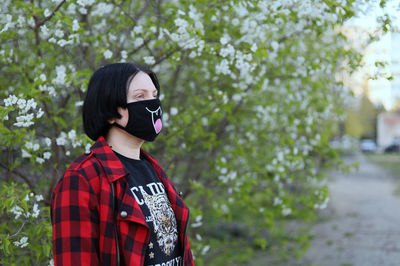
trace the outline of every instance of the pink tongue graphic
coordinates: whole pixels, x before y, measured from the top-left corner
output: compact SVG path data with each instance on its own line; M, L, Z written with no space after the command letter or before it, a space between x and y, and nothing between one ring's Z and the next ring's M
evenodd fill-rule
M162 123L161 119L157 119L154 126L155 126L155 129L157 134L161 131L162 127Z

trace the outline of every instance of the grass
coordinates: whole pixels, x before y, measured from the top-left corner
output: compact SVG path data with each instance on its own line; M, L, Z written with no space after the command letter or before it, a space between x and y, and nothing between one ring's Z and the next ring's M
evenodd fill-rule
M397 188L395 191L395 195L400 195L400 154L368 154L367 157L371 162L376 164L388 170L388 172L392 177L396 179L397 183Z
M354 236L354 233L352 232L346 232L344 235L344 237L350 237Z

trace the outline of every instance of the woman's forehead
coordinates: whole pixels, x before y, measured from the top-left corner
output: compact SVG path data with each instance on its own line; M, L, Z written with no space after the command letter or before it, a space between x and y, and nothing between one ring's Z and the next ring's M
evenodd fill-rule
M129 85L129 91L146 90L152 90L150 91L156 90L156 88L152 80L148 74L144 72L140 71L134 76Z

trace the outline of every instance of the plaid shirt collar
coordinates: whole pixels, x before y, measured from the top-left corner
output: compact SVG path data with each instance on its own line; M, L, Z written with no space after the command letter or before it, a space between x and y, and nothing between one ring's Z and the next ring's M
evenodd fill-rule
M103 136L101 136L90 149L93 154L100 160L108 179L110 183L115 181L129 174L128 170L126 169L108 144ZM154 159L149 155L142 149L140 149L140 157L148 161L153 165L158 164L155 159Z

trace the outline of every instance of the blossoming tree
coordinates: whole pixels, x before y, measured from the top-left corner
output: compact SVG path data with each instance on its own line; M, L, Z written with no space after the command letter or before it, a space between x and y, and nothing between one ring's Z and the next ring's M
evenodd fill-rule
M345 48L346 38L334 29L353 15L353 0L225 1L153 1L45 0L17 1L3 0L0 6L0 87L1 180L6 181L1 196L7 199L0 206L7 214L1 221L14 221L1 228L0 248L9 252L0 258L4 264L15 262L45 263L50 255L48 207L38 207L39 194L43 194L47 206L54 185L72 160L90 147L91 143L82 131L81 108L89 77L99 66L113 62L133 61L148 64L160 77L165 129L155 143L145 144L147 150L159 159L191 208L191 238L197 265L247 260L256 249L266 249L267 254L289 250L287 243L295 243L301 247L308 240L300 234L291 235L285 230L284 221L292 218L310 220L318 209L326 208L328 200L326 188L319 185L321 162L336 162L337 156L328 143L336 122L343 116L338 106L343 96L341 83L334 78L345 60L353 62L355 68L361 57ZM44 248L37 256L21 251L34 245L30 238L40 233ZM38 224L45 224L46 233L29 231ZM12 195L6 193L10 187L19 193Z

